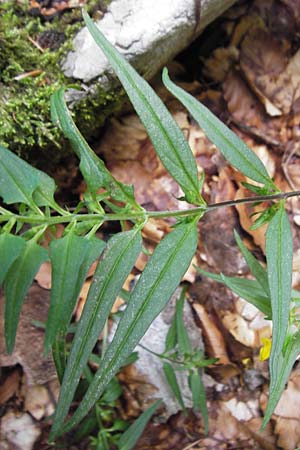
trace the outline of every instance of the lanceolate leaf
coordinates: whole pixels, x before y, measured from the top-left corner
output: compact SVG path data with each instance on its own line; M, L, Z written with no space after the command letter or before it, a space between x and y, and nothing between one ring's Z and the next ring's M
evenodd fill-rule
M17 326L24 298L41 264L48 259L48 252L32 240L27 242L19 256L11 266L7 274L5 281L5 295L6 299L5 308L5 333L7 352L12 353L14 346Z
M118 182L110 173L103 162L91 149L76 126L67 107L64 97L64 89L61 88L51 96L51 110L52 120L60 127L64 134L70 141L73 149L80 160L80 169L91 193L96 194L100 187L105 188L114 199L129 203L138 209L142 209L135 201L132 187Z
M167 380L169 386L171 390L175 396L178 402L182 409L182 410L186 412L186 408L181 394L180 388L178 384L176 376L175 371L172 365L166 362L163 365L163 370Z
M178 348L181 353L185 355L186 354L190 354L192 351L191 345L190 341L189 336L185 327L183 319L184 304L185 300L185 289L183 289L181 293L180 297L176 304L176 322L177 336Z
M283 361L283 348L286 337L288 326L290 308L292 275L292 263L293 249L291 229L284 207L284 203L282 202L279 209L273 218L268 227L266 235L266 251L268 274L271 299L273 328L272 331L272 343L270 359L270 390L269 388L271 402L276 393L275 390L280 372L280 368Z
M193 403L193 409L201 411L204 423L205 431L206 435L208 432L208 413L206 401L206 396L205 387L199 371L193 370L189 375L189 385L192 393Z
M300 332L298 331L290 340L284 352L284 356L280 365L278 363L276 381L273 386L272 392L270 396L263 420L261 428L263 429L267 424L271 417L277 405L294 364L299 354L300 350Z
M238 245L250 269L252 274L256 279L264 290L266 295L270 298L270 293L268 279L267 271L263 267L257 260L249 251L241 239L236 231L234 231L235 238Z
M220 120L195 98L173 83L168 76L168 71L164 68L163 75L163 81L166 87L188 110L201 127L209 139L213 142L228 161L241 172L253 180L265 184L271 188L276 187L269 176L263 164L260 160L250 148Z
M71 318L72 312L89 268L93 261L98 257L105 246L104 242L96 238L90 240L82 236L78 236L71 230L65 237L52 241L50 245L50 257L52 268L52 285L50 306L47 323L45 341L45 350L48 354L58 332L64 332L67 328Z
M6 204L19 203L23 203L33 207L34 203L39 206L43 206L47 205L52 206L56 204L53 198L55 188L55 183L53 179L43 172L36 169L20 158L16 155L0 145L0 195Z
M149 85L118 52L103 35L85 11L83 11L83 16L87 26L95 41L104 53L121 82L135 109L146 129L158 155L165 167L174 179L178 182L186 196L187 201L195 204L204 205L204 202L199 192L199 187L197 167L191 151L180 129L162 102Z
M115 335L103 358L102 363L78 408L70 420L60 432L65 432L80 422L102 393L109 381L134 349L152 322L164 307L175 290L188 267L196 249L198 238L195 218L192 222L179 225L160 242L146 266L133 291L129 302L121 318Z
M10 234L5 232L0 235L0 289L2 286L3 282L10 267L20 254L22 250L25 246L25 240L20 237L16 236Z
M145 411L135 421L122 435L119 441L118 446L118 450L132 450L152 416L157 408L161 404L161 400L159 400L154 403Z
M55 415L54 422L50 439L54 438L60 431L70 406L81 375L88 360L90 354L108 317L114 302L131 270L138 255L142 248L141 235L139 229L135 229L131 231L117 234L110 239L104 252L98 264L82 315L76 331L66 369Z
M243 278L233 277L224 276L223 274L220 275L205 271L197 267L195 268L199 273L212 279L220 283L224 284L236 294L255 306L265 314L268 318L272 317L271 303L270 298L266 296L265 292L257 281Z

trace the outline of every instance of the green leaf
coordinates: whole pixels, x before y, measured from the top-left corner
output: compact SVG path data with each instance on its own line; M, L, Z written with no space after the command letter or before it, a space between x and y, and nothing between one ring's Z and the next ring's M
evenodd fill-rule
M231 277L225 276L222 274L220 275L208 272L196 267L197 272L227 286L229 288L237 295L244 299L255 306L261 311L269 318L271 318L272 314L270 298L266 296L265 292L257 281L243 278Z
M84 237L76 235L74 231L70 231L66 236L60 239L54 240L50 243L50 257L52 268L52 285L49 311L46 329L45 344L45 352L48 353L55 340L57 334L60 332L64 333L68 326L79 294L87 273L91 265L100 255L105 246L104 242L96 238L90 240Z
M172 365L166 362L164 362L163 366L163 370L170 388L172 391L179 404L184 412L186 413L186 409L177 380L176 375L174 369Z
M190 388L192 393L193 403L193 409L201 411L203 417L205 430L205 434L208 434L208 413L206 401L206 394L204 385L200 374L198 370L193 370L189 375L188 379Z
M135 229L130 231L121 233L115 235L109 240L97 266L80 321L77 327L62 385L50 438L53 439L60 431L70 406L81 375L88 360L91 352L102 330L110 312L114 302L131 270L142 247L141 236L139 229Z
M197 225L197 220L193 218L193 221L179 225L159 243L146 266L133 291L127 307L122 316L115 335L104 356L101 366L98 370L85 396L72 417L61 431L65 432L80 422L97 400L104 390L106 385L134 349L149 327L152 322L166 305L188 267L196 249L198 240Z
M103 35L97 26L91 19L85 11L83 11L83 16L88 29L96 42L108 59L111 65L122 84L138 115L145 127L156 151L160 159L167 170L181 187L185 195L187 201L194 204L206 205L199 192L200 188L196 163L192 153L186 141L182 132L161 100L150 86L116 50Z
M118 443L118 450L129 450L133 449L138 440L142 434L147 424L156 410L159 405L161 404L161 400L158 400L139 416L139 417L122 435Z
M14 347L15 339L18 322L24 298L41 264L48 259L48 254L46 250L40 246L33 240L26 242L26 243L19 256L10 267L7 273L5 281L5 295L6 299L5 308L5 335L7 352L12 354Z
M177 334L178 348L180 352L184 355L186 355L191 354L192 350L190 341L189 336L186 330L183 319L183 314L185 298L185 293L186 289L182 289L180 297L176 304L176 324Z
M27 163L5 148L0 145L0 195L6 204L23 203L29 206L33 205L32 195L34 191L38 186L39 180L38 172Z
M6 204L19 203L23 203L34 209L36 209L35 203L38 206L54 206L55 204L53 197L55 190L55 183L53 179L44 173L33 167L13 153L0 145L0 195Z
M56 188L55 181L49 176L43 172L39 171L39 183L33 194L33 199L35 203L39 206L50 206L56 208L56 203L54 199L54 195Z
M117 181L110 173L101 159L94 153L85 140L76 126L67 107L64 97L64 88L61 88L51 96L51 113L53 122L59 126L64 134L70 141L73 149L80 161L80 169L91 193L95 196L100 187L105 188L109 194L116 200L128 203L140 210L142 209L135 200L132 186L125 185Z
M261 429L265 428L273 413L284 389L289 376L295 362L299 354L300 342L300 332L298 331L289 341L284 353L283 359L281 364L277 366L277 372L276 381L272 388L272 392L270 396L261 427Z
M267 272L254 256L250 252L244 244L236 231L234 230L235 239L239 248L243 255L247 263L252 274L256 279L259 283L268 297L270 297L270 292L269 287L268 276Z
M1 261L0 270L0 288L1 288L4 280L9 269L25 247L25 241L21 237L15 236L5 232L0 235L0 257Z
M184 105L199 124L207 136L217 147L226 159L237 169L245 175L253 180L266 185L271 189L275 188L273 181L269 176L265 167L261 161L249 147L208 109L195 98L173 83L169 77L166 67L163 71L163 82L168 90Z
M57 336L56 336L55 340L52 346L52 354L55 367L59 382L62 383L63 377L65 371L67 358L66 344L65 335L61 333Z
M269 223L276 213L278 209L278 203L275 203L270 207L266 209L260 214L259 214L257 218L251 227L251 230L255 230L267 223Z
M270 401L273 402L273 397L277 395L275 390L280 372L280 368L283 362L283 348L287 333L289 319L291 294L293 245L290 224L284 208L284 202L280 202L280 207L270 223L267 230L266 237L266 252L268 275L271 298L272 316L273 325L272 332L272 344L269 364L270 372L270 384L269 391Z
M177 335L176 318L176 314L174 314L174 317L168 331L165 342L165 353L168 352L176 347L177 343Z

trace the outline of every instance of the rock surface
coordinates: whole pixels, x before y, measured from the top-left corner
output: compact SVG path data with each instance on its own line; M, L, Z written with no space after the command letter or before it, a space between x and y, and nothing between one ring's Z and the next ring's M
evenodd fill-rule
M153 2L149 0L113 0L109 6L107 11L98 23L101 30L110 41L136 68L145 78L150 79L169 61L177 54L189 45L201 32L206 26L233 4L236 0L162 0L157 8L153 7ZM74 51L69 53L62 66L65 75L82 80L85 84L97 78L97 84L108 87L109 64L85 26L76 36L73 41Z

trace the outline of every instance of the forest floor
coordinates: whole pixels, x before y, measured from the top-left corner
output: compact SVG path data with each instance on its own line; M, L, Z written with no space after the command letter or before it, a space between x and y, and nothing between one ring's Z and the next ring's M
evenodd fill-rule
M259 431L268 397L268 361L263 359L261 349L271 338L271 325L258 310L217 282L197 273L195 265L205 270L230 276L249 277L249 270L234 239L234 230L238 231L245 244L261 262L265 264L265 226L251 228L262 205L251 206L241 204L234 207L218 209L207 214L199 226L199 242L196 256L184 279L188 286L184 318L187 328L192 327L207 358L217 358L217 362L207 368L203 379L206 389L210 432L205 436L202 415L188 408L188 413L166 407L147 427L135 448L139 450L262 449L295 450L300 444L300 372L297 362L271 421L263 432ZM239 2L209 27L193 45L168 66L173 79L207 106L237 133L261 159L282 191L300 190L300 2L296 0L259 0ZM0 449L22 448L30 450L60 448L72 449L103 448L95 446L97 431L76 436L66 436L56 447L48 444L47 439L51 420L47 419L53 412L59 388L51 359L42 358L43 331L31 321L45 322L47 315L51 283L51 266L46 262L41 268L24 304L14 355L1 355L2 379L0 386L0 400L2 419ZM134 112L128 112L109 121L94 148L117 179L134 186L137 200L148 210L180 209L177 187L158 161L146 132ZM183 131L196 158L199 170L205 172L203 191L206 202L213 203L251 196L241 184L247 179L229 166L215 147L181 105L167 94L158 77L152 82ZM154 387L142 362L124 369L118 376L123 394L111 405L98 405L108 430L118 417L131 423L163 388L159 379ZM300 200L295 197L287 202L286 208L292 228L294 249L293 288L299 290L299 251ZM144 246L150 253L172 225L169 221L160 219L148 223L143 232ZM73 319L78 322L93 274L93 266L82 290ZM138 258L133 272L125 284L128 289L147 263L148 256L144 254ZM72 199L84 192L84 185L73 183ZM114 232L114 228L103 228L103 237ZM117 432L112 431L106 433L111 443ZM74 180L78 183L78 171L74 166ZM61 195L68 202L68 191ZM0 337L0 347L3 348L3 337ZM151 334L147 346L151 345Z

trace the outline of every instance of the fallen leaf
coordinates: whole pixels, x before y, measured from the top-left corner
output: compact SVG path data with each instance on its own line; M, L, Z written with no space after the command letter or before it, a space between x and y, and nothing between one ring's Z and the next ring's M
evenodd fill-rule
M53 361L50 356L46 357L43 356L44 330L32 324L33 319L34 320L46 323L50 295L49 291L41 288L37 285L33 285L29 290L24 303L21 314L16 337L16 343L14 351L12 355L8 355L5 351L4 330L4 298L3 291L0 297L0 357L0 366L12 366L16 364L20 364L25 372L28 385L42 384L56 377L56 373Z

